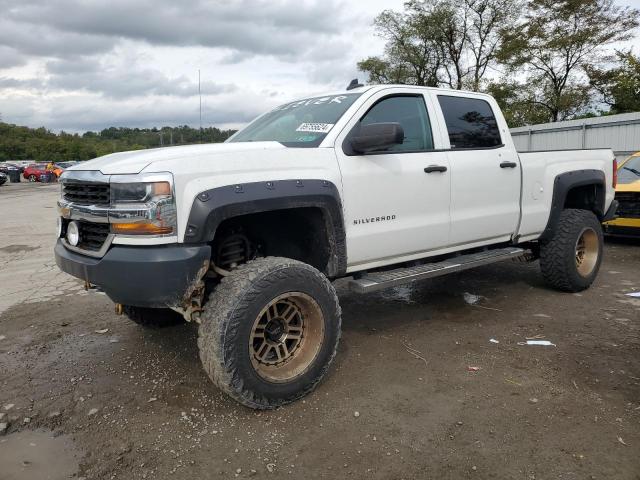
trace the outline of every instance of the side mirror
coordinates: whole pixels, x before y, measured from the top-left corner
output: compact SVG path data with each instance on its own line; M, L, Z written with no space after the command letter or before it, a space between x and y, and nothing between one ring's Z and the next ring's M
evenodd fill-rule
M362 154L377 151L384 150L394 145L403 143L404 137L404 132L402 127L399 123L391 122L386 123L376 123L361 125L350 138L350 143L354 152Z

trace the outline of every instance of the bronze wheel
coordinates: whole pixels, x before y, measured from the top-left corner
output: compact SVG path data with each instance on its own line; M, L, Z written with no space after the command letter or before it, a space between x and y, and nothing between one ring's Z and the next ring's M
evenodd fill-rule
M559 290L570 292L577 292L588 288L596 278L603 256L603 243L602 230L599 220L593 212L580 209L565 209L561 213L551 237L541 242L540 247L540 265L544 279L551 286Z
M289 292L274 298L259 314L254 323L249 341L249 351L253 365L257 373L264 379L271 382L286 382L305 372L312 363L320 350L324 333L324 323L322 311L317 302L308 295L300 292Z
M304 396L314 388L326 373L335 355L340 335L340 308L335 290L329 280L314 267L289 258L262 257L238 266L216 286L204 308L199 329L198 345L203 366L210 378L224 391L243 404L251 408L268 409L284 405Z
M576 268L581 276L586 277L592 273L597 263L599 255L599 241L598 236L592 228L587 227L583 229L582 233L580 234L576 243L575 253Z

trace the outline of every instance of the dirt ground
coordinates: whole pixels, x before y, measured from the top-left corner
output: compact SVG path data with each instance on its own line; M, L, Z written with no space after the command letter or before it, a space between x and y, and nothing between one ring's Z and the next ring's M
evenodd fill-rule
M271 412L256 412L235 404L210 384L198 361L195 326L187 324L162 330L146 330L113 313L113 305L104 295L83 292L77 283L55 273L51 250L55 211L42 205L55 203L56 186L12 185L0 188L0 212L4 214L19 205L10 228L0 229L0 316L0 422L8 424L0 438L0 478L4 480L52 478L123 479L297 478L452 479L640 479L640 300L623 295L640 289L640 241L608 241L600 276L590 290L574 295L554 292L544 287L537 264L504 263L366 296L354 295L338 284L343 312L343 335L336 360L325 381L303 401ZM518 345L536 335L551 341L556 347ZM465 301L464 293L481 296L474 306ZM30 269L20 268L19 262L32 262Z

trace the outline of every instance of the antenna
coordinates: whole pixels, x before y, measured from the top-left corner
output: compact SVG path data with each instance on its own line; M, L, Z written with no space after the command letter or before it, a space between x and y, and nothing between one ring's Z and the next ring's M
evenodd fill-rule
M351 90L356 88L363 87L364 85L359 83L357 78L356 78L352 80L347 87L346 90Z
M202 107L201 86L201 78L200 69L198 69L198 82L199 104L199 140L201 144L202 142Z

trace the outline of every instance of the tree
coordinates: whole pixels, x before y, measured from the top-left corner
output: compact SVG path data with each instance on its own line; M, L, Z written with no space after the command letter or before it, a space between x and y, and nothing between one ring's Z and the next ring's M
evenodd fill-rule
M610 114L623 113L640 111L640 56L636 56L630 51L616 51L617 65L613 68L606 70L593 66L586 68L589 77L591 86L599 93L602 102L610 107Z
M25 160L48 161L85 160L119 151L143 149L160 146L158 134L161 131L167 132L167 138L174 138L174 143L182 144L199 143L199 130L187 126L175 127L167 127L148 129L111 127L98 132L86 132L81 135L68 133L63 131L58 134L53 133L44 128L34 129L0 122L0 160ZM207 141L216 142L224 141L236 131L230 130L223 130L213 127L203 128ZM175 141L179 138L180 142Z
M516 28L505 32L504 42L500 49L498 58L509 66L512 74L516 75L524 69L526 80L518 84L529 92L528 99L547 111L547 121L563 120L584 110L589 104L589 85L584 71L602 64L606 59L604 48L614 42L630 39L633 35L633 30L638 24L638 11L625 7L618 7L610 0L529 0L523 20Z
M384 55L380 57L371 57L358 63L359 69L369 74L370 81L377 83L402 83L432 86L446 86L457 89L467 88L479 91L488 71L496 62L496 56L502 42L502 30L516 24L520 9L520 0L465 0L458 2L451 0L410 0L405 5L405 10L401 13L387 10L381 13L374 22L377 33L386 40Z
M438 28L434 23L435 18L417 15L413 13L402 13L386 10L376 17L374 25L379 35L386 39L385 54L383 58L377 57L370 57L358 63L358 69L368 73L370 81L377 83L391 83L412 84L424 86L437 86L440 82L438 74L441 66L441 61L437 38L440 33Z

